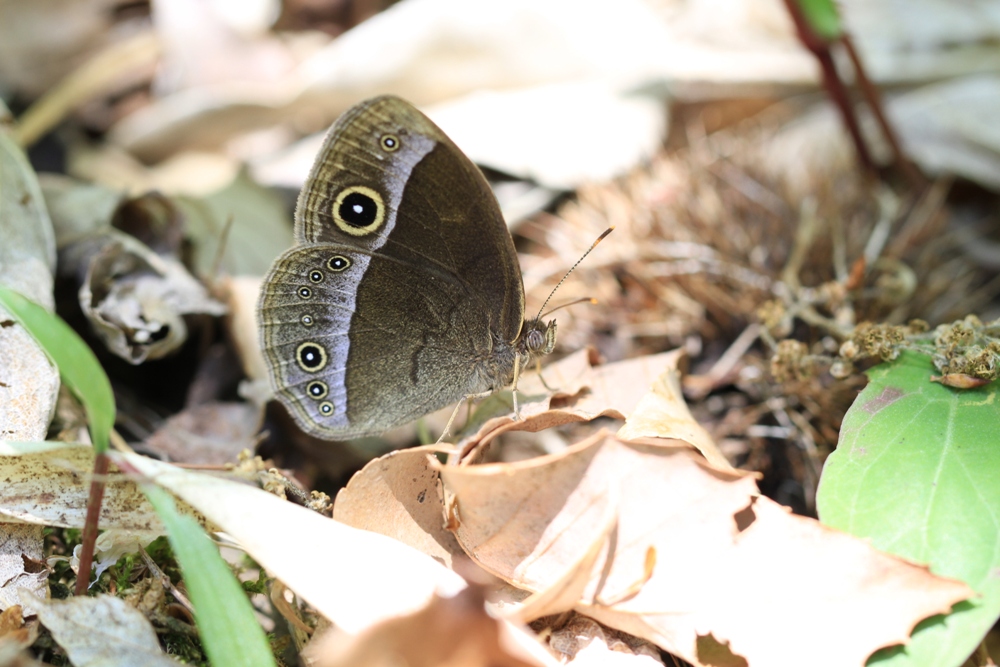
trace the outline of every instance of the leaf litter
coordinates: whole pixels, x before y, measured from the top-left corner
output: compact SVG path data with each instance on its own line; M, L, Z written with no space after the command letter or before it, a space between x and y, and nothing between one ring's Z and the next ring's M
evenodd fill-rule
M58 91L24 118L22 138L54 126L52 109L105 141L67 140L67 172L81 179L59 195L42 180L60 251L56 301L88 291L111 296L112 343L92 342L138 363L133 373L111 361L126 439L148 452L224 470L222 479L116 453L123 470L143 470L189 502L221 540L236 542L286 588L281 603L255 599L270 622L287 618L323 665L399 658L468 664L551 664L536 636L573 664L685 660L695 664L861 664L875 647L904 643L916 622L970 596L969 589L779 507L768 495L809 515L822 462L836 441L841 417L861 386L856 375L837 384L824 372L856 321L945 321L989 306L996 292L990 245L979 242L993 215L951 172L992 189L999 180L985 116L995 95L990 77L969 77L901 95L887 104L913 157L936 181L922 194L863 179L829 111L781 87L811 81L812 63L797 50L778 6L756 12L629 6L619 10L511 5L505 13L555 27L527 69L493 70L502 87L488 96L437 71L456 43L510 65L512 40L482 40L474 17L445 2L424 3L434 40L412 30L417 3L404 2L337 41L294 33L277 40L265 22L237 28L222 14L199 10L210 45L177 34L181 13L154 20L162 42L146 38L151 24L125 11L106 23L83 23L65 44L2 39L0 81L27 97ZM381 84L429 104L481 164L545 183L543 207L558 188L578 188L570 201L513 220L530 312L607 224L618 229L567 281L558 298L596 297L599 305L560 312L560 352L578 351L520 379L521 420L511 420L509 392L482 402L461 429L461 442L379 454L414 440L413 427L383 439L334 446L305 439L265 397L252 322L259 273L288 242L288 206L312 156L285 161L280 179L265 175L297 140L304 146L342 110ZM923 2L906 19L923 40L918 54L872 11L851 2L844 9L878 81L919 81L972 72L988 60L951 12L921 24ZM0 509L39 544L39 526L81 527L91 455L66 445L36 448L8 444L0 462L13 481ZM131 479L113 470L104 512L100 586L134 585L116 562L141 529L163 530ZM141 271L166 261L186 276L152 292L121 276L120 261L91 273L69 264L60 221L74 233L125 241ZM644 60L685 101L671 106L667 152L656 152L666 128L657 97L633 96L633 65ZM539 103L553 119L571 112L589 132L608 124L621 130L580 143L578 133L546 132ZM395 69L358 68L406 39L415 56ZM552 49L559 44L591 45L594 26L619 57L599 63L585 50ZM774 97L705 103L691 81L731 99L763 83ZM36 47L92 66L56 85L71 68L30 57ZM330 510L322 495L309 494L328 477L339 490L330 520L293 503ZM67 437L84 432L71 406L60 408L51 432ZM291 472L243 457L246 468L231 466L240 448L254 446ZM30 441L44 438L51 408L31 420ZM426 419L425 431L439 433L451 409ZM41 302L52 301L51 270L38 281ZM153 77L150 61L163 57L156 89L135 82ZM214 53L222 57L211 69L184 68ZM540 120L535 136L518 129L523 116ZM642 30L620 29L638 14L649 17ZM457 623L468 622L468 643L454 643ZM160 338L170 345L146 348L140 338ZM263 484L291 502L251 488ZM540 82L535 61L550 63ZM220 238L232 215L231 241ZM268 192L260 181L292 190ZM333 620L337 633L316 632Z

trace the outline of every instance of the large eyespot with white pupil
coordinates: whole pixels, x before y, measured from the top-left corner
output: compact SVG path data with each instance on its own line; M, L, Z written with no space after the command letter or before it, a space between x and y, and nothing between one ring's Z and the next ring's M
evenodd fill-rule
M328 394L328 386L325 382L318 381L313 381L308 384L306 390L308 395L312 398L318 400L325 398Z
M310 281L314 283L318 283L322 282L324 278L324 274L321 271L313 269L308 273Z
M339 255L335 255L328 260L326 264L327 268L334 272L341 272L350 267L351 261L346 257Z
M330 401L325 401L320 403L318 407L319 411L322 415L327 416L333 414L334 410L334 406Z
M328 357L325 349L320 345L314 342L306 342L299 345L296 351L296 360L300 368L304 371L314 373L320 371L327 365Z
M381 195L373 189L363 186L351 186L341 191L337 196L333 204L332 211L335 224L343 231L354 236L365 236L377 231L384 221L385 217L385 207Z
M309 299L312 295L312 289L306 286L300 286L296 291L299 297L303 299Z
M400 146L400 141L395 135L387 134L380 137L380 144L383 150L390 153L396 151Z

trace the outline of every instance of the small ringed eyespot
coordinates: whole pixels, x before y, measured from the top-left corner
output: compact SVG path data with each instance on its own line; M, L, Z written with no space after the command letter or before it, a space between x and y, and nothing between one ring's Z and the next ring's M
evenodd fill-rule
M332 257L327 261L326 265L331 271L340 272L345 270L350 267L351 261L347 258L341 255L337 255Z
M313 270L309 272L309 278L311 282L315 283L319 283L323 281L325 275L321 271L317 270Z
M312 295L312 291L309 287L304 286L297 288L297 293L301 298L306 299L310 298Z
M301 323L306 326L312 326L314 323L314 319L311 315L307 314L300 318Z
M323 401L325 402L320 403L318 407L320 413L324 415L329 415L333 413L334 407L332 403L328 401Z
M382 148L387 152L394 152L400 147L400 141L396 136L391 134L386 134L381 137L380 142Z
M317 400L325 398L328 393L328 388L327 384L321 381L313 381L308 384L306 390L309 396Z
M315 373L321 370L327 365L328 359L326 351L322 346L317 343L309 341L299 345L296 351L296 360L299 366L303 371Z

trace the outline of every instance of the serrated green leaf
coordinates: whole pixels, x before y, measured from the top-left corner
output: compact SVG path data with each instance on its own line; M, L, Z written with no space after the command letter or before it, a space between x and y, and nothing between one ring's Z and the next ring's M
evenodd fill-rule
M64 383L80 400L87 414L91 438L95 449L99 453L107 451L110 433L115 423L115 402L110 383L102 367L93 352L68 324L59 317L14 291L0 287L0 302L36 340L57 367Z
M143 489L166 527L170 543L182 571L187 590L195 610L195 618L205 651L212 665L228 665L272 667L276 664L265 634L256 619L251 605L239 582L223 560L218 550L194 519L179 514L172 497L161 488L149 485Z
M808 24L817 35L827 40L833 40L838 38L843 34L838 9L832 0L796 0Z
M879 651L868 663L886 667L945 667L962 665L1000 615L1000 391L995 383L973 390L956 390L928 380L935 370L928 356L907 352L893 363L880 365L869 372L870 382L845 415L837 450L827 459L817 495L818 516L828 525L868 539L878 549L929 565L933 573L962 580L982 596L955 606L951 615L934 617L921 623L908 646Z

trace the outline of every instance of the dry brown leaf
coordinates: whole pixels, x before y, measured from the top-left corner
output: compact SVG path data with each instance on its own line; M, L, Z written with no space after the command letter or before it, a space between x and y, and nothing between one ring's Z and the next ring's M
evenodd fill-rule
M236 462L238 454L245 449L254 450L255 438L261 419L260 410L251 404L240 402L212 402L188 408L172 416L153 433L145 443L150 449L172 461L193 464L214 464L219 465Z
M48 569L45 564L43 545L43 526L0 522L0 607L5 609L21 603L20 590L27 590L43 598L48 598ZM26 615L35 614L35 608L29 605L25 610Z
M553 667L559 663L544 650L534 637L524 631L489 616L484 607L484 589L479 586L471 586L449 598L436 596L422 609L408 616L385 621L356 636L334 631L320 638L305 651L310 663L322 667L378 667L404 664L410 667Z
M675 368L681 352L675 351L631 359L602 366L592 366L593 351L583 349L543 369L542 373L548 385L555 388L554 394L546 389L537 375L526 375L519 384L520 420L515 420L509 415L493 418L483 423L475 434L462 442L462 451L467 452L486 445L501 433L513 430L535 432L567 423L593 420L601 416L623 419L630 415L656 379L667 368Z
M619 521L576 609L606 624L649 640L695 664L706 664L710 651L732 651L754 665L800 665L802 655L810 655L812 665L861 665L876 648L906 641L909 632L920 619L942 612L973 593L962 583L932 576L926 568L876 551L865 542L823 526L814 520L793 516L770 500L758 498L753 476L712 468L687 448L618 440L600 434L557 455L511 464L442 467L444 486L456 498L457 536L465 551L481 566L514 585L532 591L543 591L563 576L567 565L592 543L609 502L617 506ZM651 548L657 560L651 576L645 581Z
M0 665L7 667L17 667L21 664L13 659L17 649L26 649L34 643L38 636L39 623L35 619L27 623L23 619L24 609L19 603L7 607L0 614ZM26 662L22 664L40 664L32 662ZM9 651L9 655L5 654L4 650ZM21 654L22 659L28 655Z
M550 633L548 640L549 646L568 659L567 664L575 667L604 666L639 667L651 667L664 664L660 657L659 650L652 644L641 639L606 628L591 619L573 613L567 622Z
M392 537L433 557L447 567L452 568L454 556L463 554L453 534L446 530L444 524L444 508L439 487L438 473L430 465L429 457L434 448L421 447L395 451L372 461L352 477L347 486L340 490L335 500L333 518L347 525Z
M692 416L683 397L681 387L681 375L674 364L652 383L651 390L645 394L616 435L623 440L634 440L646 437L678 439L686 442L702 453L711 464L721 469L731 468L729 462L717 447L709 434Z

